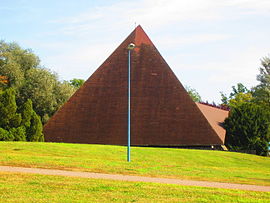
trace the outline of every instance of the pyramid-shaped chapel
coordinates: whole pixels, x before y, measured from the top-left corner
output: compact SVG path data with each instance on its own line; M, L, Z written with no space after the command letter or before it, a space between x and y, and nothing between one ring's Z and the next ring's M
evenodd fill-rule
M127 141L127 119L128 91L127 87L128 83L128 45L133 42L137 47L131 51L131 145L136 146L219 146L224 144L225 132L219 124L218 120L222 122L228 113L218 109L206 109L212 107L200 106L203 104L197 104L193 101L161 55L144 31L141 26L138 26L105 61L90 77L84 84L55 114L47 123L44 127L45 141L52 142L83 143L96 144L126 145ZM218 112L221 116L217 119L212 115Z

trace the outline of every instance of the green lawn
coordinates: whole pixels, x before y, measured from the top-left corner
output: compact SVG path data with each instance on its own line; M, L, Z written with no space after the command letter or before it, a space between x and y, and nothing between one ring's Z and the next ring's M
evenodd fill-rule
M0 165L61 169L77 171L83 171L118 174L125 174L147 176L199 180L238 183L264 185L270 185L270 158L238 153L215 151L200 150L159 148L137 147L132 147L131 155L132 161L131 163L126 162L126 147L105 145L70 144L56 143L4 142L0 142Z
M171 185L164 184L146 183L130 182L106 180L76 178L70 177L52 176L12 173L0 173L0 202L189 202L258 202L270 202L270 192L257 192L234 190L230 190L198 187Z

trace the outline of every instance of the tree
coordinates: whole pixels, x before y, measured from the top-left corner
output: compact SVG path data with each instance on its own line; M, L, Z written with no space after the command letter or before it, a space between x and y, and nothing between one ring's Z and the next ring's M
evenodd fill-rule
M54 95L54 91L57 81L56 76L45 69L35 68L37 69L31 69L26 72L26 75L27 79L25 82L24 86L20 89L18 101L20 105L21 104L27 101L27 99L31 99L32 100L34 109L38 115L39 115L43 118L46 114L50 116L56 111L57 104L56 100L56 96Z
M84 84L85 80L81 79L77 79L75 78L69 81L70 86L71 84L74 88L78 89Z
M0 128L0 141L13 141L14 140L14 136L8 131L2 128Z
M61 105L65 103L74 92L75 90L71 85L66 82L62 82L58 81L57 74L53 73L46 69L37 68L35 69L31 69L26 72L27 79L24 85L20 90L19 96L18 100L20 104L28 100L26 99L31 99L33 103L33 107L35 111L41 118L43 123L46 123L49 118L56 112Z
M227 119L225 119L224 126L226 130L225 145L231 150L256 150L256 155L267 155L268 147L268 143L270 140L270 131L269 120L270 112L265 110L266 109L254 103L244 103L232 109L231 110Z
M270 107L270 58L268 57L263 57L261 60L260 74L258 75L257 76L257 80L261 83L254 88L253 89L253 95L255 99L255 103L256 102L265 106Z
M24 127L22 126L21 126L17 128L11 128L9 131L9 132L13 137L13 141L26 141L26 131Z
M5 43L4 41L0 41L0 65L6 64L10 64L10 63L14 64L19 65L21 70L24 72L32 68L36 68L39 67L40 61L40 59L33 53L31 49L23 49L16 43L15 42L11 43Z
M228 105L231 109L236 107L242 104L247 102L251 102L253 98L251 93L250 92L246 93L241 92L237 94L233 97L235 98L233 98L228 101Z
M56 104L57 102L56 110L66 102L75 91L77 89L75 88L68 83L69 82L63 81L65 82L58 82L56 83L56 87L54 89L54 94L56 98Z
M194 89L188 86L185 86L185 88L188 93L194 102L200 102L201 101L201 97L198 92Z
M33 111L32 102L29 98L20 108L19 111L21 114L22 119L21 124L22 125L26 128L29 128L31 124L31 119Z
M25 50L21 48L18 44L14 43L5 43L4 41L0 41L0 75L5 76L9 78L9 84L8 82L9 87L13 87L16 90L21 87L23 83L25 78L24 75L26 71L32 68L37 68L39 65L40 61L38 57L33 54L31 50L27 49Z
M42 131L42 123L39 116L33 111L31 118L31 122L29 128L27 128L26 132L27 140L29 141L36 142L40 141L44 141L44 137Z
M40 118L33 109L32 104L32 102L29 98L26 102L21 106L20 111L22 118L21 126L25 129L25 134L27 142L28 141L44 141L42 130L42 123Z
M262 66L260 68L260 73L261 74L257 75L257 80L260 81L260 85L258 86L270 87L270 58L268 57L263 57L261 60L261 64Z
M11 87L15 90L17 102L19 106L26 102L29 99L31 99L33 103L33 107L36 112L41 118L43 123L46 123L50 116L52 116L65 101L74 93L75 89L72 85L64 81L64 82L59 81L58 76L52 72L48 69L44 68L40 65L40 61L38 57L29 49L22 49L18 44L14 43L5 43L4 41L0 41L0 90L5 89ZM5 79L8 78L8 81Z
M15 97L15 91L11 88L9 88L0 95L0 127L4 129L8 130L13 127L18 127L19 123L21 122L21 118L19 114L15 113L17 112L17 107Z
M13 88L9 88L5 90L0 94L0 141L43 141L44 139L42 132L42 123L39 116L35 112L32 107L32 102L29 98L22 106L17 107L15 96L15 92Z
M227 106L230 108L234 108L246 102L249 102L253 100L252 94L250 90L249 90L241 83L237 83L237 85L236 86L232 86L232 91L228 96L222 92L220 92L221 94L221 99L222 103L221 105Z

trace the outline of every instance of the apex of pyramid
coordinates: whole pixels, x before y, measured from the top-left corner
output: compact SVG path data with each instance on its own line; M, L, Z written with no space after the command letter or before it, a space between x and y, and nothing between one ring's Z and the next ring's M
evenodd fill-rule
M135 34L134 43L138 46L142 44L142 43L150 45L153 45L152 41L150 39L145 32L141 26L142 25L138 25L135 29Z
M154 46L154 45L148 36L143 29L141 25L138 25L131 33L123 43L126 47L128 43L134 43L136 46L135 51L139 51L141 43L142 44L144 44Z

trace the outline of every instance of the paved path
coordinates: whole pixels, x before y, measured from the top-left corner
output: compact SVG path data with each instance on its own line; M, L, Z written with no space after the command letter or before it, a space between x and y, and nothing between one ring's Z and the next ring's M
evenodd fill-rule
M191 186L211 187L214 188L235 189L254 191L259 191L270 192L270 186L263 186L253 185L239 184L225 183L215 182L201 181L185 180L165 178L144 177L142 176L121 175L117 174L106 174L98 173L84 172L80 172L61 170L48 169L32 168L14 167L6 166L0 166L0 171L5 172L12 172L27 173L47 175L53 175L66 176L86 178L104 179L117 180L126 181L143 182L158 183L173 184Z

